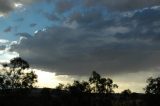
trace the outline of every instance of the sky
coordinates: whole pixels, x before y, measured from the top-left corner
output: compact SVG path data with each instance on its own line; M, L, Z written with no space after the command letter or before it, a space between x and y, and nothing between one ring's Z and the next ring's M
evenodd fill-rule
M71 82L76 79L81 80L87 80L93 70L95 70L103 76L112 78L119 86L119 92L125 89L130 89L134 92L144 92L143 89L146 84L146 79L151 76L158 76L160 72L160 2L157 0L86 0L0 0L0 63L6 62L15 57L19 56L28 61L32 68L36 71L39 76L39 87L54 87L59 83L66 83Z

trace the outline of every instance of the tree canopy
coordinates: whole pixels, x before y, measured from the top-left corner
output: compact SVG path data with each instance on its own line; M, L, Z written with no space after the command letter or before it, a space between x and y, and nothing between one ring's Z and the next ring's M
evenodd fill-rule
M109 78L103 78L99 75L101 74L99 74L95 71L93 71L89 79L89 81L92 87L91 90L92 88L92 92L99 93L112 93L115 91L112 89L117 88L118 88L118 85L113 83L113 80Z
M147 83L148 83L146 87L145 88L145 93L150 94L160 94L160 77L154 78L151 77L147 79Z
M27 70L29 69L29 65L28 62L19 57L16 58L12 59L9 63L5 64L3 64L3 68L1 72L0 73L0 89L4 90L5 89L10 89L27 88L33 88L35 83L37 82L37 74L36 76L35 72Z
M127 90L123 90L121 93L121 94L126 95L128 95L132 93L133 92L129 89L125 89Z
M89 79L89 81L78 81L76 80L72 83L74 84L66 84L68 85L59 84L56 88L56 89L70 91L68 92L75 93L83 93L81 92L88 93L112 93L114 92L114 88L118 88L118 85L113 83L113 80L109 78L103 78L95 71L93 71Z

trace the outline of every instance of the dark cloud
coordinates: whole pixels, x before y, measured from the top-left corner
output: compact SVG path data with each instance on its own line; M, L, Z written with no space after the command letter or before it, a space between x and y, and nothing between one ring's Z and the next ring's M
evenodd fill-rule
M105 7L103 8L109 10L114 11L128 11L133 10L140 9L148 7L156 6L160 5L160 1L156 0L133 0L135 1L131 0L120 0L122 1L116 0L83 0L74 2L76 1L74 0L57 0L55 6L56 4L56 9L57 11L55 12L60 12L60 13L68 11L72 9L72 8L76 8L81 6L82 7L85 9L86 8Z
M56 2L56 10L60 13L67 11L74 7L73 1L71 0L72 1L66 0L60 0Z
M43 14L47 19L51 21L55 21L59 19L58 16L53 13L49 13L45 12Z
M22 58L24 58L30 62L33 66L44 69L48 69L50 71L57 71L57 73L66 74L85 74L94 69L99 71L103 73L117 73L129 71L137 71L143 69L150 68L154 66L158 65L159 58L153 57L159 54L159 52L155 50L152 51L152 46L150 47L143 43L139 42L117 42L108 37L104 34L99 36L99 33L87 32L83 30L76 30L65 28L50 28L44 32L38 32L33 39L23 39L19 45L13 45L12 48L18 52Z
M25 5L26 4L33 2L34 0L0 0L0 15L4 15L7 14L12 11L16 8L17 8L15 5L15 3L20 3ZM36 0L37 1L39 0ZM27 2L26 3L26 1L27 1Z
M134 12L130 13L133 15L126 15L128 14L121 15L117 18L112 16L112 19L106 19L104 15L100 12L80 13L73 13L69 18L64 26L54 27L50 27L43 31L39 31L32 37L28 39L22 39L20 43L12 45L11 50L19 53L21 57L27 60L33 67L45 69L49 71L53 71L59 74L84 74L89 73L93 70L97 70L102 73L108 73L112 74L114 73L135 72L143 70L148 70L154 68L159 67L160 59L160 43L158 42L159 38L160 28L159 30L160 22L160 9L145 9L141 11ZM73 22L77 23L76 27L72 27L74 26ZM21 33L20 35L26 36L25 33Z
M84 27L84 25L86 29L86 27L91 28L99 26L97 24L101 22L104 22L104 18L105 19L102 13L102 11L97 11L93 10L95 11L91 11L84 13L79 12L75 12L70 16L69 21L70 22L76 21L76 22L81 24L78 24L82 27ZM101 24L100 26L102 26Z
M147 40L151 41L155 43L160 40L160 36L159 35L160 31L159 26L160 28L160 22L159 24L160 20L159 21L160 17L160 9L144 9L146 10L136 12L133 16L134 17L126 17L120 20L119 24L123 25L124 27L124 25L128 27L130 27L135 30L133 30L127 34L118 34L114 36L117 36L115 37L119 39L134 40L144 40L148 41Z
M80 6L85 7L95 7L99 6L100 7L104 7L108 9L108 10L121 11L127 11L132 10L139 9L147 7L155 6L160 5L160 2L157 0L125 0L120 0L122 1L116 0L84 0L80 1L70 0L0 0L0 13L2 14L6 14L15 9L16 8L15 3L21 3L23 5L28 5L33 3L44 2L51 3L55 4L55 8L56 12L60 13L67 12L67 11L72 9L72 8Z
M147 7L160 5L160 1L156 0L133 0L135 1L131 0L120 0L122 1L116 0L84 0L84 5L86 5L88 7L92 7L98 5L104 6L105 7L109 9L110 10L123 11L127 11L132 10L139 9Z
M1 14L6 13L7 13L11 11L12 9L13 11L14 6L10 0L0 0L0 13L3 13Z
M11 32L12 31L12 27L10 26L8 27L5 29L4 28L4 32Z
M10 12L11 11L12 11L16 8L17 8L15 5L15 3L21 3L23 5L27 5L38 2L44 1L49 3L50 2L52 1L50 0L0 0L0 15L4 15Z
M160 19L154 20L151 19L155 17L150 17L150 23L142 23L145 22L140 14L143 14L148 11L159 11L157 10L144 10L143 12L137 13L131 17L124 17L118 21L113 21L112 25L107 26L110 21L102 21L104 22L101 28L95 31L94 27L87 30L84 23L87 24L92 22L84 20L80 18L76 18L73 20L77 20L78 24L82 24L82 26L75 29L64 27L53 27L49 28L45 31L40 31L31 39L23 39L20 44L12 46L12 49L20 53L20 56L28 60L34 66L47 69L51 71L56 69L57 73L74 74L82 74L86 73L91 70L98 70L105 73L105 72L112 73L123 72L130 71L128 72L143 70L156 67L160 61L159 57L159 52L160 44L152 41L154 39L158 36L152 31L159 27L149 28L155 25L151 25ZM143 25L149 32L153 35L147 35L142 31ZM137 27L132 25L132 21L137 22ZM93 22L97 20L97 18L93 17ZM131 24L125 24L129 22ZM135 19L138 15L139 17Z
M35 23L33 23L28 26L33 27L34 27L38 24Z
M32 37L29 33L23 32L25 33L18 33L15 35L22 37L28 38L32 38Z

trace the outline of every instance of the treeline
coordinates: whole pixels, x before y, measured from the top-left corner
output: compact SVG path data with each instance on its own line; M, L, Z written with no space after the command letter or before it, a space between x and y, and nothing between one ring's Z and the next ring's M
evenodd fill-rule
M4 64L2 64L2 68L0 72L0 87L1 91L20 89L27 89L36 88L35 84L37 81L37 75L31 70L29 70L30 66L29 66L28 62L19 57L13 59L12 60L11 58L10 63ZM99 74L95 71L94 70L91 74L91 75L88 80L89 81L80 81L76 80L71 84L64 85L62 84L58 84L60 85L56 87L56 89L68 91L73 92L77 92L96 93L114 93L114 89L118 89L118 85L113 83L113 80L110 78L104 78ZM144 89L146 94L160 94L160 77L154 78L151 77L147 79L147 84L145 88ZM121 93L131 93L131 92L128 88Z
M90 77L89 77L88 81L80 81L76 80L71 84L60 84L55 88L51 89L47 88L43 88L42 90L38 89L39 88L35 89L36 87L35 85L37 81L37 75L31 70L29 70L29 66L28 62L19 57L11 60L10 59L10 63L4 64L1 70L0 75L0 105L23 105L28 106L28 105L32 106L36 105L41 106L76 106L74 105L80 106L84 105L93 106L152 106L160 106L159 98L160 96L160 77L154 78L151 77L147 79L147 85L144 89L146 94L142 94L132 93L131 90L127 89L118 94L113 91L118 88L118 85L114 83L112 79L110 78L105 78L103 77L95 71L92 72ZM40 91L37 93L35 92Z
M99 75L101 74L99 74L95 71L93 71L91 75L91 76L88 81L83 81L81 82L77 80L74 81L73 84L66 84L68 85L58 84L60 85L56 87L56 89L61 90L67 91L71 93L109 93L107 94L112 93L114 93L114 89L119 87L118 86L118 85L113 83L113 80L109 78L104 78Z

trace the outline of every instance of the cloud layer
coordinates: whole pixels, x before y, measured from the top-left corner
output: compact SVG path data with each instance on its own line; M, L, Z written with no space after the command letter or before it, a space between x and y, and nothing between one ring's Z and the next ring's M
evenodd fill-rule
M21 5L26 5L30 4L34 2L38 2L43 0L0 0L0 14L6 14L12 11L17 8L23 6Z
M116 0L87 0L83 0L79 3L78 1L76 2L73 0L0 0L0 13L3 14L7 14L9 12L13 10L19 6L26 5L34 3L38 3L43 1L44 2L54 2L52 3L56 4L56 8L58 12L63 12L67 10L72 8L73 7L77 6L77 2L78 2L78 4L86 7L90 7L101 6L105 7L109 10L120 11L126 11L138 9L144 8L150 6L155 6L160 4L160 2L157 0L126 0L120 0L122 1ZM16 5L17 3L21 5Z
M102 5L106 7L111 10L125 11L138 9L146 7L151 6L159 5L160 3L158 0L133 0L135 1L131 0L120 0L122 1L116 0L97 0L99 1L95 0L85 0L84 3L88 6L93 6L98 5L96 4Z
M59 74L87 74L93 70L97 70L102 73L108 73L112 74L116 73L133 72L137 72L143 70L147 70L159 67L160 59L160 45L159 41L160 39L159 35L160 31L159 27L160 25L160 8L152 8L150 9L145 9L141 11L133 12L129 16L128 14L116 16L109 19L101 12L98 11L88 12L86 14L79 12L75 12L67 17L66 21L63 21L62 25L58 26L48 27L43 31L39 31L32 37L28 37L28 39L23 39L18 43L12 45L11 50L18 52L20 56L28 61L33 67L40 68L58 73ZM23 37L25 33L21 33Z
M14 6L12 2L9 0L0 0L0 13L2 14L3 13L7 13L12 10L13 10Z

